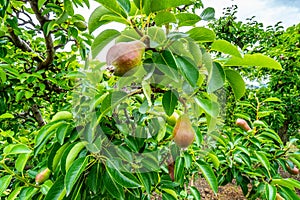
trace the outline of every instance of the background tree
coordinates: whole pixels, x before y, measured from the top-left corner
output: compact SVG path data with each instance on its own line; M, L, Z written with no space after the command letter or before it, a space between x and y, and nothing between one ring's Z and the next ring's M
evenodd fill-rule
M259 82L267 80L267 86L261 85L259 89L256 92L258 98L262 99L269 95L281 99L281 106L275 105L273 111L274 112L269 112L270 117L267 120L268 124L271 124L274 129L279 132L280 137L286 142L289 136L297 135L299 128L299 91L299 79L296 77L300 70L299 63L299 31L300 25L295 25L284 30L280 22L273 26L264 27L262 23L257 22L254 17L251 18L245 23L236 20L237 6L229 7L224 11L224 16L209 25L216 30L218 38L227 40L239 46L243 52L258 52L263 53L277 60L283 67L284 71L272 71L262 70L259 68L252 68L244 69L243 76L251 80Z

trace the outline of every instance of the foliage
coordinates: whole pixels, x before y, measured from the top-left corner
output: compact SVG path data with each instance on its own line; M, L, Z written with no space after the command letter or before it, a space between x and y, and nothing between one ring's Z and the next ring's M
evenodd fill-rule
M202 2L191 0L158 1L120 0L96 0L99 4L90 17L86 28L83 16L75 14L74 6L90 5L88 0L42 1L1 1L0 16L3 22L1 26L1 63L0 74L2 94L0 116L1 123L0 190L1 197L12 199L134 199L150 199L155 196L164 199L201 199L200 194L193 182L200 176L205 178L216 194L218 190L218 185L225 184L235 178L247 194L245 183L252 182L252 189L248 196L270 199L275 199L276 191L286 198L297 199L294 188L299 188L300 183L292 179L284 179L276 174L279 165L286 168L287 158L299 167L300 160L297 139L285 145L274 131L266 124L262 122L260 114L265 111L260 108L253 111L258 117L253 123L254 130L246 133L228 126L222 128L223 106L226 98L222 88L229 85L237 101L245 95L245 84L239 72L245 66L280 70L282 65L261 53L247 54L225 40L216 39L216 32L206 27L198 27L196 23L202 20L211 20L215 14L213 8L203 9ZM109 66L96 59L111 42L128 42L137 40L143 41L146 47L141 66L136 67L133 72L122 77L115 76ZM165 122L175 113L188 116L196 135L195 141L187 149L180 149L173 141L174 124ZM113 22L124 24L126 28L121 31L110 29L101 30L102 26ZM189 30L185 32L180 31L182 26L189 26ZM39 21L38 25L32 24L34 17ZM97 31L101 31L94 39L91 35ZM68 51L68 42L75 42ZM90 47L92 59L88 58ZM27 117L20 120L20 115ZM29 19L24 20L23 14ZM257 104L262 105L258 99ZM261 151L271 152L266 154Z
M260 99L271 97L279 98L282 102L282 106L275 108L273 108L284 116L270 114L270 118L266 120L274 130L279 132L280 137L286 142L289 136L297 135L299 128L299 91L299 80L297 76L300 70L299 63L299 45L300 37L299 33L300 29L300 24L289 27L285 32L280 22L274 26L264 27L262 23L257 22L254 17L250 18L245 24L236 20L237 7L233 6L226 9L223 17L222 17L209 25L216 31L217 38L224 39L234 44L238 45L243 52L259 52L276 59L282 66L284 70L280 71L268 71L255 68L244 69L242 73L247 79L259 82L268 82L266 88L262 87L254 91ZM268 75L272 73L272 77Z

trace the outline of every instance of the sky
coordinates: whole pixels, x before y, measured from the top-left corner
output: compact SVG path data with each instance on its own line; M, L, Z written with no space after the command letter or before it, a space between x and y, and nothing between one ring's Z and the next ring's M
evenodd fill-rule
M300 23L300 0L202 0L205 7L213 7L216 12L216 17L222 16L223 8L228 7L232 5L238 5L237 19L243 21L253 16L257 16L255 19L259 22L263 22L264 26L275 25L277 22L282 21L282 25L286 28L295 24Z
M248 18L251 18L252 16L256 16L256 20L263 23L265 27L271 25L275 25L277 22L282 21L282 25L286 28L295 24L300 23L300 0L202 0L205 7L212 7L215 9L217 18L223 15L223 9L232 5L238 5L238 11L237 16L238 20L244 21ZM95 8L99 6L99 3L95 2L96 1L91 1L91 6L90 10L84 9L77 9L78 12L87 18L88 18L91 13Z

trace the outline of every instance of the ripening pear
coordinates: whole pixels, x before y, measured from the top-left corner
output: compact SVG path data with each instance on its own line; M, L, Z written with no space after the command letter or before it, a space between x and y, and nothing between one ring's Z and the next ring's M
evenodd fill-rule
M240 127L241 128L246 131L251 130L251 129L248 124L247 121L243 120L245 119L238 118L236 121L236 125Z
M174 141L179 147L184 148L188 147L193 141L195 137L195 132L188 116L184 114L185 115L180 116L177 121L174 128L173 133L174 137Z
M287 164L287 169L290 174L294 175L298 175L299 173L299 169L295 166L292 168L288 165Z
M36 184L39 185L45 182L50 176L51 172L49 168L47 168L45 169L36 175L35 180Z
M117 76L122 76L126 74L126 73L140 64L145 50L145 45L142 41L136 40L138 41L125 42L121 42L114 45L110 48L106 56L106 61L107 65L113 65L115 68L114 74Z

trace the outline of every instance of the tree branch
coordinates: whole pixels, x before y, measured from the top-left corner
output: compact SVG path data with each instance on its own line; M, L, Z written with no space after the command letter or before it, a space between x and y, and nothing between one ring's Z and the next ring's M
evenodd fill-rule
M44 121L42 116L37 105L35 103L32 107L33 115L36 120L38 123L40 127L45 125L46 124L45 121Z
M55 50L53 45L53 41L51 35L52 34L46 34L43 30L43 33L46 45L47 51L47 57L43 62L39 63L37 70L46 69L47 69L49 65L53 62L54 58ZM44 25L45 25L45 23L49 21L49 18L42 15L41 11L38 8L37 1L33 0L28 1L30 2L31 7L35 14L37 19L39 22L41 26L42 29Z

